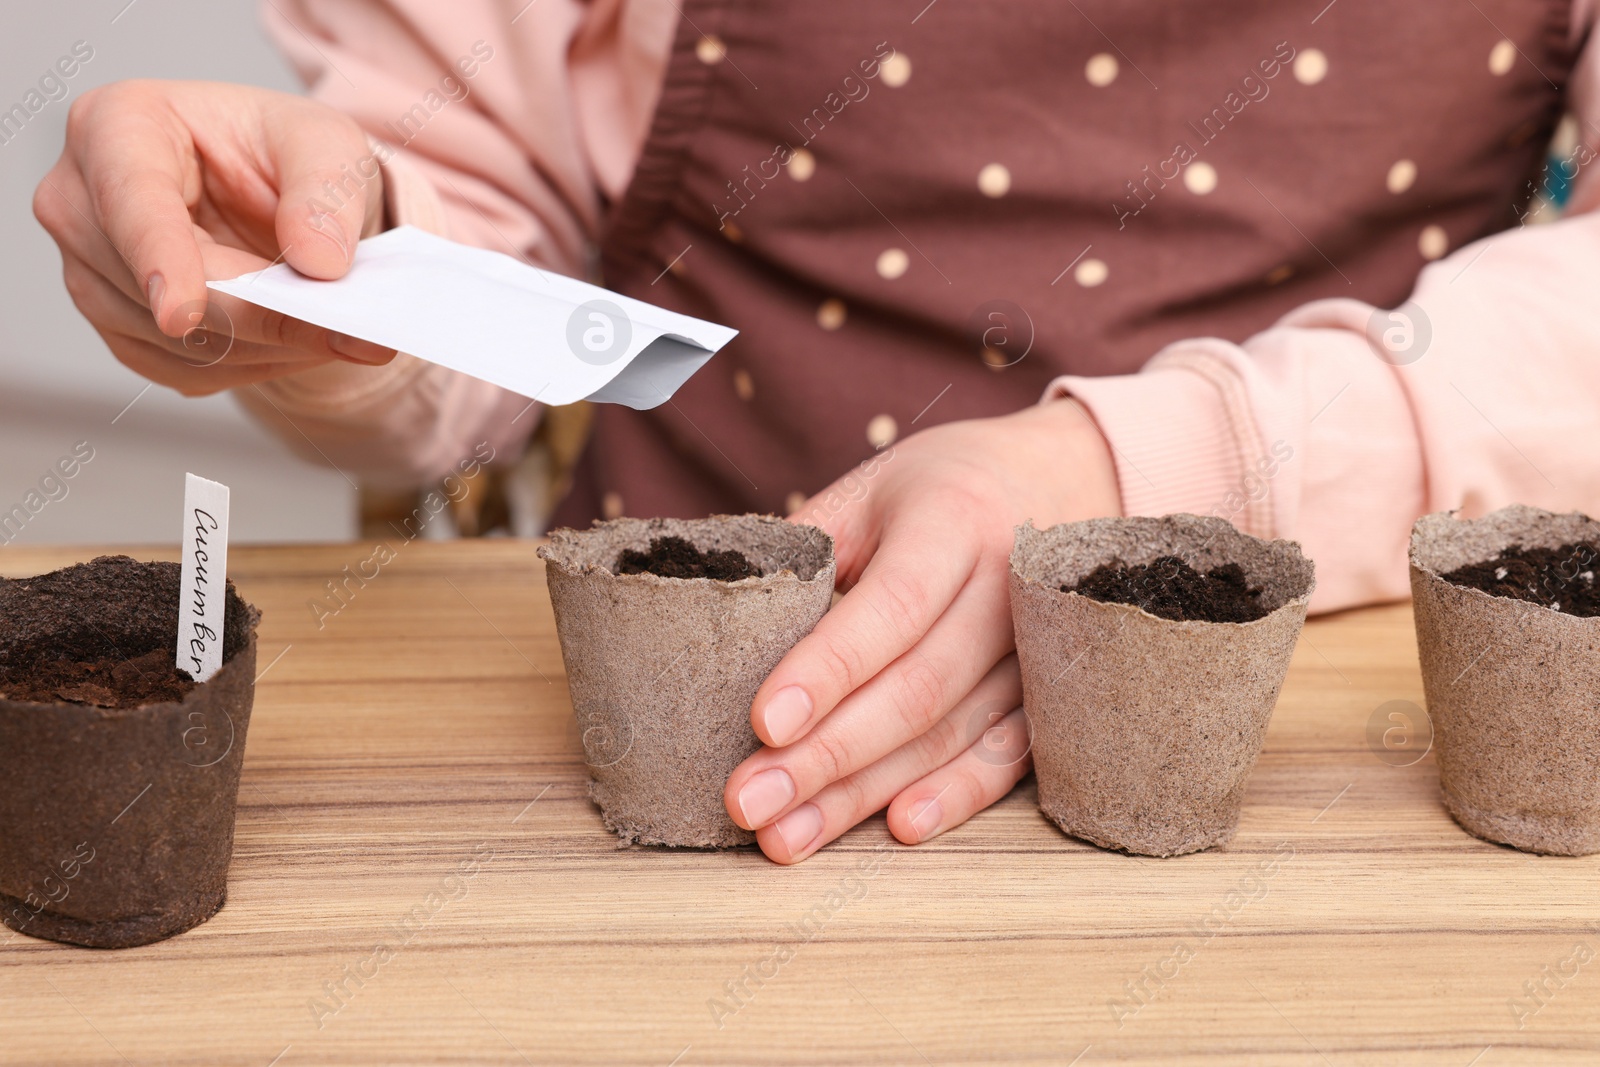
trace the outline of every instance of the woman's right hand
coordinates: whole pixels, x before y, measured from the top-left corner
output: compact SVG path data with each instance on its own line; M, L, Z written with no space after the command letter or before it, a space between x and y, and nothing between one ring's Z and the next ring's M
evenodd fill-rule
M352 119L326 106L297 96L233 84L128 80L84 93L70 109L64 153L36 190L33 212L62 249L64 282L75 303L122 363L149 379L191 396L214 393L340 360L361 364L386 364L394 352L206 289L205 281L231 278L282 261L313 278L334 279L347 272L358 240L383 228L382 173L362 131Z

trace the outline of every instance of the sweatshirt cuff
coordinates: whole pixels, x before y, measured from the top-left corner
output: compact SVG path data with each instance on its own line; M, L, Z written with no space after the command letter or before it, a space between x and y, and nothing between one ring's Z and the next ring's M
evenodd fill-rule
M1114 457L1125 515L1159 516L1178 512L1225 517L1246 533L1271 537L1274 523L1268 497L1250 492L1245 477L1253 458L1263 454L1244 385L1209 346L1234 347L1222 341L1190 342L1185 351L1165 351L1137 374L1098 377L1064 376L1051 381L1042 402L1072 397L1085 407L1106 439Z

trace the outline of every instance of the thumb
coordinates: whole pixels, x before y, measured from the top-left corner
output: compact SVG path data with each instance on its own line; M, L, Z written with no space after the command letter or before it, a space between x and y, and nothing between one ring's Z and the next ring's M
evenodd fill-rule
M267 142L278 173L279 201L275 216L275 234L284 259L295 269L313 278L334 279L347 273L368 212L368 205L378 202L382 189L378 158L357 125L349 118L322 105L308 102L304 107L282 109L266 121Z
M193 325L192 309L204 309L207 296L202 258L189 211L189 192L199 189L198 161L186 132L167 121L164 108L134 92L109 92L81 100L69 136L69 150L77 155L85 186L92 191L91 208L103 225L103 233L123 258L148 301L157 326L169 336L180 336Z

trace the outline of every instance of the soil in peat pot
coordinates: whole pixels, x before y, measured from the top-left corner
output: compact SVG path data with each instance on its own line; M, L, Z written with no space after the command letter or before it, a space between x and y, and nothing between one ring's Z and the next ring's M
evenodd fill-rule
M65 702L111 708L134 708L154 703L179 702L197 683L176 668L172 650L159 649L131 658L107 658L79 649L61 649L59 658L37 661L26 667L7 665L0 669L0 696L14 701L50 704Z
M761 571L737 550L718 550L703 552L682 536L668 535L652 539L647 551L624 549L619 556L616 573L624 575L646 573L669 578L708 578L728 583L762 575Z
M1177 556L1166 555L1145 564L1129 565L1119 560L1100 565L1075 585L1061 585L1062 592L1074 592L1101 602L1135 605L1157 617L1171 620L1243 623L1259 619L1270 613L1260 600L1262 589L1252 588L1240 565L1232 562L1201 573Z
M1600 563L1600 543L1589 541L1562 545L1556 548L1527 548L1513 544L1491 559L1463 566L1441 576L1446 581L1502 597L1533 603L1575 616L1590 617L1600 615L1600 587L1595 578L1596 563Z

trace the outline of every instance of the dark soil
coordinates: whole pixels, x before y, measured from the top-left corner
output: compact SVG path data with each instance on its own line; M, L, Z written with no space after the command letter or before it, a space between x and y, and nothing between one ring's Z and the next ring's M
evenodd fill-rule
M648 573L670 578L707 578L727 582L760 576L762 572L737 550L726 550L703 552L683 537L669 535L652 539L648 551L626 549L619 556L617 570L619 574Z
M12 700L43 703L68 702L114 708L137 707L152 703L180 701L197 683L175 667L175 653L171 650L154 650L130 659L101 659L97 660L63 659L37 664L25 674L18 676L9 671L0 672L0 693Z
M177 563L145 563L114 555L35 577L19 579L0 578L0 695L19 701L53 704L63 702L122 708L182 699L196 684L177 668L175 655L180 608L180 569ZM247 644L257 616L228 584L224 636L224 661L230 660Z
M1442 576L1447 581L1494 595L1533 603L1579 617L1600 616L1600 592L1595 577L1596 565L1600 560L1600 543L1590 541L1563 545L1557 548L1525 548L1519 545L1509 547L1490 560L1464 566Z
M1260 601L1261 589L1251 587L1240 565L1231 563L1201 573L1176 556L1161 556L1148 564L1128 565L1119 560L1101 565L1074 586L1062 585L1062 592L1075 592L1101 602L1135 605L1156 616L1170 620L1245 623L1264 617L1270 612Z

